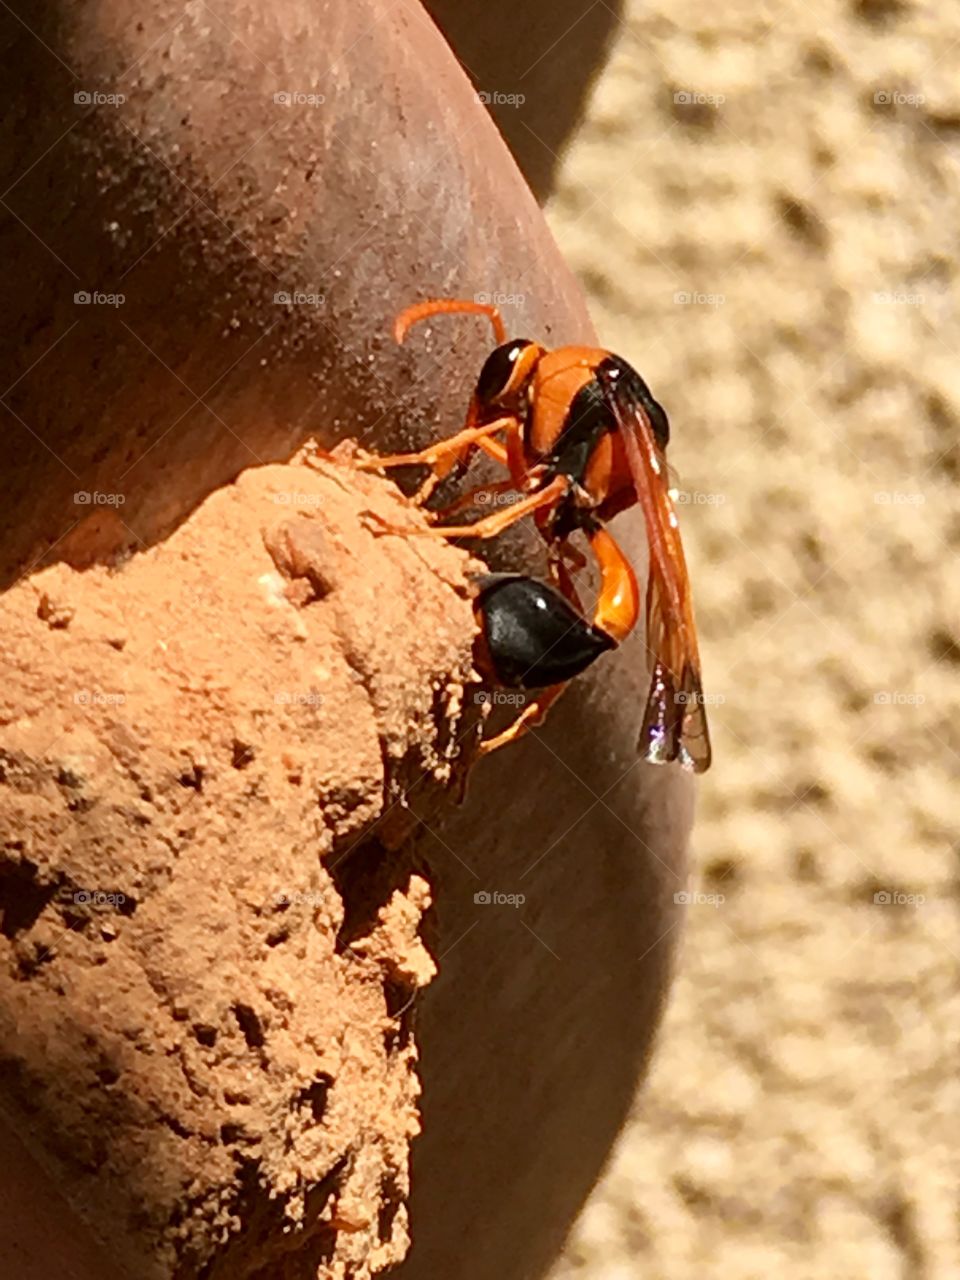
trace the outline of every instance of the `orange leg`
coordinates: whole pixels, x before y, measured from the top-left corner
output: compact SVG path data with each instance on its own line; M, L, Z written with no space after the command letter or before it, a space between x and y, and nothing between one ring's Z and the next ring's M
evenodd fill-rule
M510 415L481 426L469 426L452 436L436 442L417 452L369 456L356 463L357 468L363 470L376 470L408 465L426 465L434 467L438 464L449 462L451 467L472 447L483 447L489 443L495 446L494 455L505 462L507 454L506 448L487 438L516 424L516 419Z
M432 495L436 488L454 469L459 464L466 466L469 461L469 454L475 447L506 467L508 464L507 447L488 437L482 437L466 447L464 455L454 459L442 468L435 468L413 496L412 500L416 506L423 506ZM431 520L439 519L451 509L444 508L439 511L431 511L427 513ZM511 480L503 483L504 488L514 488ZM453 504L454 507L469 505L462 502Z
M507 446L489 437L485 437L477 441L477 447L503 466L508 466L508 461L509 455Z
M506 342L506 333L502 318L496 306L469 300L453 299L433 299L414 304L400 312L394 323L394 335L397 342L402 343L408 331L413 325L433 316L441 314L460 313L479 314L486 315L491 322L497 344L501 345Z
M640 607L639 589L633 568L617 543L605 528L599 526L587 535L601 572L601 587L592 622L595 626L610 635L618 644L632 631L639 617Z
M502 431L520 436L520 424L514 416L506 416L478 427L470 423L455 435L439 441L417 452L388 455L373 455L354 464L361 470L379 470L402 466L425 465L430 467L432 472L413 499L417 505L422 505L441 481L447 478L458 465L467 465L474 449L480 449L505 466L509 464L510 449L491 437Z
M516 488L512 479L477 487L470 490L448 505L431 513L438 520L446 518L462 510L485 505L494 497L509 492L517 492Z
M466 537L470 538L487 539L495 537L520 519L540 509L557 503L568 490L570 482L566 476L558 475L545 487L500 512L494 513L470 525L437 526L425 528L402 528L390 525L372 513L368 513L368 518L373 518L384 533L390 533L408 536L439 536L449 538Z
M502 732L481 742L477 755L486 755L523 736L532 728L542 723L549 709L566 688L566 684L560 684L538 691L536 695L527 705L519 716Z

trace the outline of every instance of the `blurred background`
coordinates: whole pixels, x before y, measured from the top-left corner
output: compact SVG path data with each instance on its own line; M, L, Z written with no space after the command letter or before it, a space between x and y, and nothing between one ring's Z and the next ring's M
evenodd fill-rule
M695 586L715 763L701 784L685 942L650 1079L554 1274L554 1280L864 1277L873 1280L936 1280L960 1276L960 1090L957 1083L960 676L958 267L960 194L960 10L899 0L750 3L560 4L518 41L503 39L510 7L484 32L439 0L432 7L494 112L588 295L601 340L640 369L670 413L684 537Z

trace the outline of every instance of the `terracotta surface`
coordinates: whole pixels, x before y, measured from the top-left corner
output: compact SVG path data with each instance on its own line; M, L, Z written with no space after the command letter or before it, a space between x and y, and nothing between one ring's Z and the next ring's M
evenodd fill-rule
M98 1245L92 1232L79 1223L69 1203L52 1178L4 1123L0 1128L0 1191L4 1206L3 1234L0 1238L0 1269L3 1275L22 1280L48 1280L52 1274L68 1280L93 1280L118 1274L108 1246Z
M393 315L417 294L510 291L522 261L531 300L523 319L551 337L584 335L588 322L574 285L491 124L424 11L406 0L382 16L378 7L289 0L278 6L234 3L215 12L157 3L131 23L127 3L102 0L79 14L4 16L9 54L27 68L4 155L5 253L19 307L4 312L0 345L10 382L2 464L14 501L5 508L4 555L15 568L67 533L75 516L74 491L124 492L130 545L152 542L209 489L249 465L286 458L309 432L422 439L439 412L461 415L464 394L490 336L473 322L445 328L436 346L419 342L398 353L388 331ZM76 305L77 292L124 298L123 305ZM120 105L74 103L77 94L123 96ZM276 102L275 95L323 98L323 103ZM280 294L324 302L274 302ZM455 337L461 342L457 361L447 361Z
M528 0L520 15L514 0L489 0L485 5L466 5L456 0L430 0L425 6L434 16L508 144L533 192L542 200L554 189L559 158L570 135L576 131L597 73L603 65L620 24L621 0L591 4L582 0Z
M399 351L387 332L392 313L416 295L503 293L510 327L554 342L592 336L580 296L491 122L430 21L407 0L385 11L373 4L153 5L132 17L126 3L45 9L39 17L18 0L1 15L7 57L21 67L4 142L4 255L11 305L0 320L5 369L3 564L24 641L9 660L38 712L76 679L77 660L39 672L71 634L59 601L39 619L35 580L45 562L65 561L56 580L117 608L127 581L196 533L190 517L223 511L239 471L286 460L307 434L385 444L423 440L457 425L490 335L468 319L420 331ZM649 1047L667 982L692 794L686 778L638 764L634 747L645 666L637 640L566 697L544 732L477 769L463 810L408 800L420 834L400 851L429 886L433 904L427 936L440 975L417 1004L425 1134L414 1146L407 1277L535 1275L552 1258L621 1124ZM89 1070L117 1031L95 990L39 1041L23 984L4 1015L21 1029L5 1092L18 1129L44 1159L60 1151L127 1172L135 1163L126 1137L95 1124L84 1148L78 1107L128 1106L143 1130L135 1175L102 1186L75 1169L62 1188L102 1233L107 1203L111 1256L135 1259L134 1274L173 1265L166 1212L179 1194L186 1141L205 1200L183 1238L235 1265L214 1204L228 1157L176 1132L214 1134L221 1112L148 1079L125 1093L119 1079L82 1101L41 1087L42 1108L26 1116L22 1081L46 1079L64 1041ZM229 659L241 602L252 634L269 624L269 603L249 599L244 552L260 529L251 509L224 540L205 532L220 561L216 616L183 620L174 637L207 670ZM122 822L137 830L135 801L97 854L81 840L83 814L64 801L56 752L12 703L7 727L37 759L37 804L68 805L59 849L118 881ZM149 702L167 700L152 748L162 773L203 727L188 687L174 696L149 661L145 629L140 666L123 667ZM194 869L197 886L255 878L257 901L274 870L275 838L225 848ZM258 967L242 968L239 945L220 958L211 938L204 996L210 1004L263 979ZM371 592L353 619L374 632L392 596L373 551L357 565L357 588ZM318 933L318 962L287 974L296 1002L333 989L328 934ZM436 643L439 611L424 611L415 576L396 591L410 638ZM180 590L168 560L145 607L163 635L163 604ZM384 985L361 980L362 968L343 998L379 1017ZM420 698L424 658L404 665L396 697ZM502 564L535 563L535 546L520 537L499 552ZM276 1126L256 1130L270 1153L270 1177L284 1174ZM58 702L58 727L82 730L90 711ZM624 516L618 531L644 567L637 520ZM73 303L76 291L125 294L121 306ZM480 891L525 895L522 908L475 902ZM134 1230L113 1234L135 1191L143 1205ZM70 960L40 965L42 982L68 981ZM116 562L134 553L119 577L95 566L76 581L70 568ZM336 765L338 748L315 746L317 777ZM276 1079L275 1106L288 1107L296 1072ZM347 1108L359 1124L372 1099L357 1088ZM75 93L124 94L124 102L74 103ZM195 926L171 971L194 965ZM343 719L353 733L367 695L359 690ZM244 1220L246 1236L273 1248L260 1219ZM60 920L52 898L36 918L42 933ZM395 1096L409 1104L412 1079L395 1070ZM275 94L323 95L324 103L276 103ZM276 656L258 647L249 680ZM94 732L85 748L105 762L107 747ZM314 295L314 302L275 303L276 293ZM399 1248L401 1215L382 1228ZM289 1266L312 1266L314 1243ZM216 756L235 787L244 774ZM198 891L190 912L211 909ZM379 1158L399 1169L397 1148ZM157 997L141 987L145 1013Z

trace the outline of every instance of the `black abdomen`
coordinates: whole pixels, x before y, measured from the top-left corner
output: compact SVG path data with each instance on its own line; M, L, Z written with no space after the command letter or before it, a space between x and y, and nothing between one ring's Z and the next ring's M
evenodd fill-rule
M590 623L551 585L522 575L489 575L482 580L477 603L493 677L504 687L534 689L562 683L581 673L604 652L617 646L613 638Z

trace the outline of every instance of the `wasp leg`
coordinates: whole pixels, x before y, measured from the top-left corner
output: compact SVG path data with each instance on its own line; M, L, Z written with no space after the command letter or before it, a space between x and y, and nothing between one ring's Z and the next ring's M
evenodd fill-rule
M563 683L539 691L513 723L500 733L481 742L478 749L478 756L487 755L494 751L523 736L531 729L541 724L550 708L568 686Z
M585 568L587 564L587 556L569 541L563 538L558 545L558 554L556 558L561 560L567 568L572 568L577 571Z
M374 455L354 463L358 470L378 470L404 466L425 465L431 468L432 475L428 477L415 496L414 503L422 505L440 482L448 477L456 468L467 464L474 449L481 449L503 465L508 465L508 448L490 437L502 431L515 432L519 435L520 425L514 417L507 416L481 426L469 425L455 435L439 441L417 452L387 455Z
M549 563L549 569L552 581L557 585L563 595L580 613L584 612L582 601L572 576L566 564L561 559L551 559Z
M548 546L548 568L552 582L558 587L565 598L572 603L579 613L584 614L583 604L570 570L582 570L587 564L586 557L571 543L565 539L559 542Z
M378 533L407 536L427 536L451 538L466 538L489 539L497 536L514 523L529 514L559 501L567 491L570 481L563 475L556 477L543 489L521 500L502 511L483 518L473 524L420 527L404 527L392 525L374 512L366 513L368 519L378 526Z
M409 329L416 324L435 315L457 313L482 314L488 317L493 328L497 346L506 342L506 331L498 308L491 304L479 303L471 300L451 299L433 299L414 304L399 313L394 323L394 335L397 342L402 343Z
M485 437L476 441L476 447L498 462L505 466L508 465L509 452L506 446L500 442L489 437Z
M489 436L481 435L460 449L457 453L434 465L432 473L417 492L414 499L416 505L423 505L429 498L440 483L455 472L465 470L471 459L471 455L475 449L483 452L504 466L509 466L510 453L505 445ZM510 435L519 435L519 424L516 424L516 431L511 424L504 428ZM439 513L430 512L431 521L439 518Z
M416 506L424 506L440 483L459 467L464 468L468 465L470 452L476 447L504 466L508 466L508 452L506 447L489 437L481 437L467 447L463 455L457 458L441 472L435 468L416 492L411 499ZM431 520L440 519L452 509L462 509L470 504L461 499L450 506L427 513ZM513 488L515 483L511 480L498 485L484 487L488 492L501 491ZM471 493L482 492L479 488Z
M435 468L411 498L414 506L423 507L440 484L459 467L466 467L469 457L461 457L454 460L442 468ZM492 440L483 438L467 448L467 455L475 446L506 466L507 460L507 450ZM448 513L451 508L446 507L439 510L430 510L425 513L431 521L436 521ZM492 491L499 487L510 489L514 487L513 480L505 482L500 486L486 486L482 488ZM470 504L463 501L459 501L451 506L462 509ZM482 490L478 488L471 493L478 493Z
M417 452L382 455L370 455L353 464L360 470L372 470L387 469L400 466L421 465L434 466L452 459L454 464L464 451L474 446L482 448L486 443L496 444L486 438L508 428L517 419L507 416L481 426L469 426L452 436L436 442ZM506 459L506 449L496 449L495 456Z
M448 505L433 512L432 515L437 519L444 519L460 511L474 507L483 505L493 497L508 492L517 492L512 478L504 481L478 487L470 490Z
M466 537L470 538L487 539L495 537L523 517L558 502L568 490L570 482L566 476L558 475L542 489L517 502L501 512L495 513L469 525L435 526L427 528L398 528L384 524L384 532L416 535L439 536L450 538Z
M633 629L637 622L640 611L639 587L632 566L618 544L605 528L598 526L588 532L588 539L601 571L601 587L593 617L593 626L609 634L618 645Z

